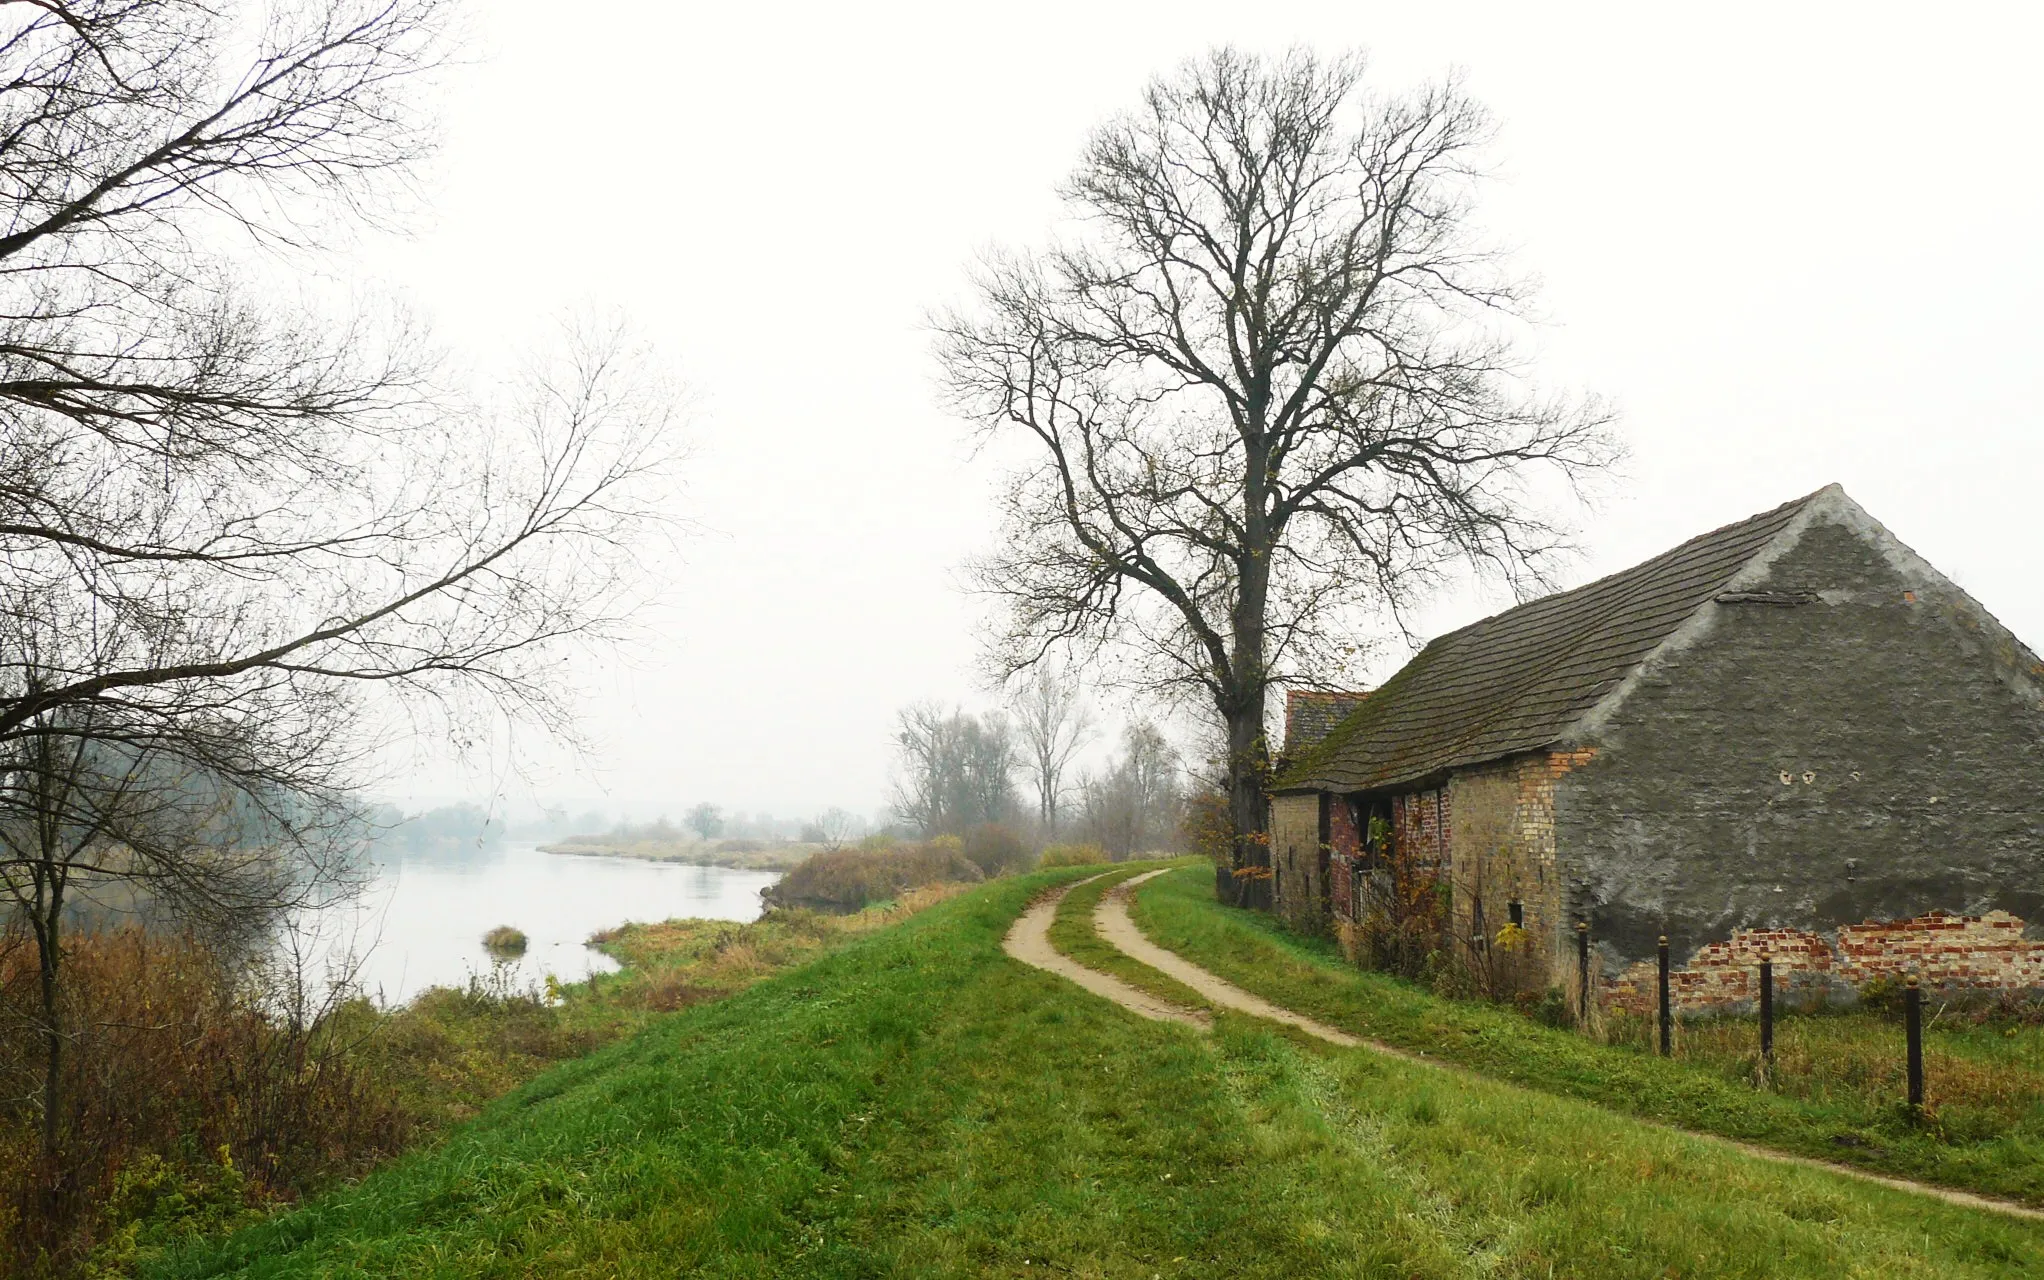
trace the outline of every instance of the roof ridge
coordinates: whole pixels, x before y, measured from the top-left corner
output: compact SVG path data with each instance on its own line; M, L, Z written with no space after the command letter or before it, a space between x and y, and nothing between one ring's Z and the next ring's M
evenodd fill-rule
M1633 574L1637 579L1605 607L1594 612L1603 618L1618 613L1658 583L1648 568L1669 560L1691 545L1745 525L1751 525L1808 503L1825 490L1815 493L1699 535L1649 559L1566 592L1556 593L1540 600L1555 600ZM1526 677L1515 682L1510 695L1487 716L1476 719L1466 732L1448 742L1445 754L1453 755L1515 709L1525 691L1584 650L1595 634L1586 630L1578 632L1571 644L1562 647L1545 661L1532 666ZM1758 555L1761 548L1773 541L1772 537L1739 559L1737 566L1724 577L1727 582ZM1493 617L1500 617L1541 601L1528 601ZM1692 615L1701 604L1688 611Z
M1671 633L1758 561L1790 527L1798 527L1817 500L1838 488L1833 485L1697 535L1651 557L1577 587L1525 601L1436 638L1283 771L1279 786L1332 786L1337 790L1383 785L1550 743L1563 736L1584 708L1632 671Z
M1616 579L1670 559L1693 545L1722 535L1740 526L1754 524L1808 504L1824 493L1841 487L1834 483L1771 509L1729 522L1694 536L1647 559L1611 572L1585 583L1524 601L1478 619L1436 638L1435 643L1447 640L1534 605L1564 600Z

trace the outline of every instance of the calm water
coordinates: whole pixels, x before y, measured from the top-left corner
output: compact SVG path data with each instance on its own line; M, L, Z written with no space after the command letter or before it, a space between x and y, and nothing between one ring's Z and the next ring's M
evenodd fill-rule
M494 926L510 925L528 934L529 948L507 975L516 987L542 984L549 973L565 982L616 969L616 963L584 943L592 932L627 922L693 917L750 921L762 913L759 892L779 878L777 873L543 853L530 844L455 854L408 854L380 864L368 895L358 904L301 917L299 930L315 984L352 966L362 990L386 1004L402 1003L428 986L464 984L472 974L489 974L493 964L480 939Z

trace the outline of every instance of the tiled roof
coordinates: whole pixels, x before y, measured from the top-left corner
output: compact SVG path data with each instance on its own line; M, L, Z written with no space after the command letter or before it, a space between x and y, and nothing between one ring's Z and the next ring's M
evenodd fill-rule
M1323 739L1279 772L1272 790L1368 790L1412 782L1453 769L1551 745L1582 715L1613 689L1672 632L1713 597L1814 498L1815 494L1701 536L1639 565L1573 590L1535 600L1434 640Z
M1368 695L1366 691L1331 691L1295 689L1287 691L1282 757L1289 759L1321 740L1343 719L1355 710Z

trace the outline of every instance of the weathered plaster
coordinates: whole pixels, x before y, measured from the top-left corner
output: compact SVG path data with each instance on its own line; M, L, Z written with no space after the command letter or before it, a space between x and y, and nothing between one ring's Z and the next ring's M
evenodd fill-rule
M1563 778L1555 799L1570 914L1587 913L1609 960L1629 962L1651 954L1656 934L1666 931L1681 956L1743 928L1818 929L1946 911L1976 914L1997 908L2034 921L2044 914L2044 730L2033 655L1966 596L1834 489L1791 522L1731 588L1806 597L1805 604L1717 603L1707 604L1578 725L1575 739L1601 748L1598 758Z

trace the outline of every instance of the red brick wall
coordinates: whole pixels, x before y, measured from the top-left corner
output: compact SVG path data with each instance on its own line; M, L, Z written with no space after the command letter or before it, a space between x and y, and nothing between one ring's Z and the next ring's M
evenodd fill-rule
M1361 834L1358 827L1355 805L1345 796L1334 796L1331 803L1331 843L1334 854L1346 857L1355 857L1361 852Z
M1394 797L1392 804L1393 839L1401 855L1409 855L1416 865L1436 866L1446 870L1449 865L1449 840L1452 828L1453 814L1445 790L1437 789L1404 794Z
M2044 988L2044 942L2023 939L2024 921L2001 911L1981 916L1961 916L1939 913L1899 921L1870 922L1838 928L1833 937L1795 930L1740 930L1728 940L1710 943L1683 961L1670 975L1671 998L1679 1010L1704 1011L1740 1007L1757 998L1757 965L1762 955L1772 958L1777 982L1791 1002L1800 996L1834 997L1853 992L1878 979L1918 975L1929 989L1949 991ZM1656 999L1656 967L1652 960L1633 965L1606 989L1606 1002L1615 1007L1650 1013Z

